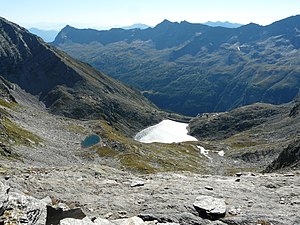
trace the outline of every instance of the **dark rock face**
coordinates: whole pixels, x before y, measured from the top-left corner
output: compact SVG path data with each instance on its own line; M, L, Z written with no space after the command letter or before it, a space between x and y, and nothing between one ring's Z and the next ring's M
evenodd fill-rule
M80 208L68 209L69 208L54 207L50 205L47 205L47 212L46 225L59 225L61 220L62 220L65 218L69 218L82 219L86 216Z
M289 116L293 118L297 117L299 115L300 111L300 98L297 98L295 102L295 104L290 111Z
M31 34L24 29L3 19L0 19L0 33L1 47L0 45L1 52L0 57L1 61L0 74L11 82L16 83L30 93L36 95L40 94L44 96L57 85L65 85L69 87L73 86L78 81L82 79L73 69L68 67L65 63L62 63L62 57L57 56L54 49L47 45L39 38Z
M292 142L287 148L282 151L279 155L265 170L265 172L273 172L278 170L282 170L291 168L298 169L300 168L300 140L295 140L297 141Z
M11 95L10 90L14 90L15 86L11 83L4 79L0 75L0 96L2 100L7 101L16 102L15 98Z
M126 131L129 135L133 130L137 130L160 120L155 113L156 108L152 105L137 91L123 85L99 72L90 66L73 59L64 53L44 43L41 39L22 28L0 17L0 73L3 77L11 82L18 84L24 90L34 95L38 95L50 111L57 114L79 119L89 119L94 118L104 119L124 130L128 126Z
M240 106L260 102L275 104L287 103L294 99L299 93L299 73L300 39L299 35L300 27L300 16L293 16L266 26L260 26L256 24L250 24L232 29L221 27L211 27L200 24L194 24L186 22L174 23L166 20L154 27L143 30L133 30L113 29L109 31L82 30L66 26L58 35L53 44L73 56L91 64L113 77L142 90L145 95L159 107L188 115L197 115L198 113L209 112L227 111Z
M3 183L0 183L0 215L4 215L3 214L8 205L8 201L9 197L8 195L9 191L9 187L4 185ZM1 219L0 222L1 224Z

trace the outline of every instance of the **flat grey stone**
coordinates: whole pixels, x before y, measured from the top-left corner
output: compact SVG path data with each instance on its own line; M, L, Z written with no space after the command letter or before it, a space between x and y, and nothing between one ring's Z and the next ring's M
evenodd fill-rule
M211 219L215 219L220 218L225 216L226 210L226 205L224 200L219 198L216 198L211 196L201 195L196 198L196 200L193 205L194 207L201 217Z
M137 187L144 186L145 182L144 184L144 181L140 180L134 180L136 181L132 181L131 186L132 187Z
M113 224L118 225L145 225L145 223L141 218L134 216L136 217L133 217L125 219L120 219L111 221Z
M92 222L89 218L85 217L87 218L81 219L83 220L71 218L66 218L60 221L60 225L105 225L107 224L103 223L96 223ZM109 224L106 225L111 225L112 225L110 222Z

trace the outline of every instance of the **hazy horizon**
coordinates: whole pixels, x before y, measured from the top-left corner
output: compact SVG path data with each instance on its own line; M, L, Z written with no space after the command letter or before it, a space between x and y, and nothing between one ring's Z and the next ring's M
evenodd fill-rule
M67 24L63 24L56 29L51 27L49 28L41 26L40 28L38 24L36 25L38 26L23 26L27 29L37 29L47 31L58 31L68 25L73 27L81 29L88 28L96 29L101 30L107 30L113 28L120 28L129 27L135 25L146 25L150 27L154 27L164 21L162 21L152 26L151 26L147 24L137 22L135 23L122 26L117 25L113 26L101 27L79 27ZM238 23L230 21L207 21L202 23L202 24L211 23L226 23L228 22L234 24L241 24L239 23ZM182 21L170 21L173 22L184 22ZM189 22L191 21L184 20L184 21ZM245 25L247 24L243 24L241 25ZM163 20L168 20L166 19L165 19ZM14 22L13 20L12 22Z
M186 1L180 0L166 0L162 1L154 0L150 1L130 0L125 1L117 0L104 1L100 0L89 0L85 1L77 0L55 0L42 2L37 0L28 0L24 1L14 0L1 0L0 16L27 28L33 27L46 30L61 30L64 26L69 25L79 28L85 28L108 29L114 27L120 27L129 26L136 23L142 23L150 26L154 26L166 19L175 22L187 21L193 23L204 23L210 21L214 22L219 21L223 22L228 21L232 23L247 24L252 22L262 25L267 25L290 16L296 15L300 13L300 5L298 0L262 0L229 0L225 1L219 0L212 0L208 1L200 0L190 0Z

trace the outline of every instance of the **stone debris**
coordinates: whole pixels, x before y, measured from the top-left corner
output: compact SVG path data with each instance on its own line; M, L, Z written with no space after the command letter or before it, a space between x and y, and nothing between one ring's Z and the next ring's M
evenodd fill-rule
M145 184L145 182L141 180L136 180L132 181L132 182L130 186L133 187L138 187L146 185Z
M119 225L145 225L149 223L144 222L141 218L137 217L131 217L133 218L122 219L114 220L113 219L112 224Z
M238 177L241 177L243 175L241 174L243 173L240 172L236 173L237 178Z
M233 206L234 207L232 207L228 209L228 213L231 215L237 215L241 213L241 208L237 208Z
M96 223L92 221L88 218L87 217L81 220L79 219L70 218L66 218L62 220L61 220L59 224L62 225L111 225L111 223L106 223L108 224L102 223Z
M288 173L283 175L286 177L292 177L296 175L292 173Z
M87 217L81 220L72 218L67 218L60 221L60 225L180 225L177 223L159 223L156 221L144 221L144 220L140 218L135 216L130 218L113 220L110 221L106 219L98 218L93 221Z
M280 198L280 204L284 204L285 202L285 198Z
M190 173L162 173L142 175L137 175L108 167L99 165L94 167L90 166L85 167L79 166L59 168L52 169L52 167L40 169L34 168L22 170L18 169L6 168L7 172L0 177L1 182L0 209L4 212L0 222L7 223L17 221L23 222L28 221L27 214L29 204L13 204L9 202L13 198L15 192L28 194L21 198L34 198L37 203L46 196L52 196L46 202L34 208L44 212L43 216L32 212L28 213L30 218L37 218L52 224L93 224L116 225L115 221L124 223L136 215L140 218L133 221L143 221L142 225L167 224L171 225L176 224L184 225L197 224L205 225L232 224L238 225L249 224L255 224L262 218L275 224L299 224L293 221L299 221L300 189L299 185L300 178L297 173L293 178L277 174L257 174L257 176L245 176L242 182L238 183L234 182L237 177L223 176L206 176ZM131 187L132 182L138 180L144 181L145 185L141 187ZM95 171L101 172L101 178L95 179ZM85 177L84 181L77 182L78 177ZM12 176L9 180L4 180L6 175ZM214 187L212 192L204 187Z
M209 186L205 186L205 189L209 190L213 190L213 187Z

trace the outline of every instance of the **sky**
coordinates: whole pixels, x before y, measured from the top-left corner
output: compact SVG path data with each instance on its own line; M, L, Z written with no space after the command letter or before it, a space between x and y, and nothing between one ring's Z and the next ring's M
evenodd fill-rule
M135 23L141 23L153 26L161 22L165 19L175 22L186 21L196 23L203 23L209 21L227 21L244 24L252 22L262 25L267 25L271 23L290 16L300 14L300 0L0 0L0 16L27 28L34 27L42 29L62 29L66 24L80 28L92 28L105 29L115 27L129 26Z

